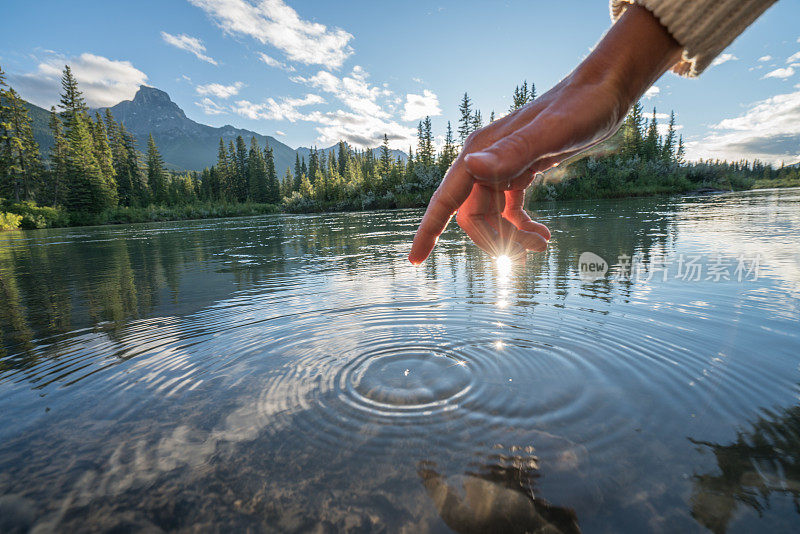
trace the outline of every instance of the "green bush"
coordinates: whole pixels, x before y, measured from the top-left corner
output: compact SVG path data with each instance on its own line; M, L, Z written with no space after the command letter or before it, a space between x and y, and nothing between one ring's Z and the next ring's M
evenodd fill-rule
M8 230L12 230L20 228L22 216L14 213L0 212L0 231Z
M53 227L61 227L70 225L70 217L68 213L62 209L45 206L38 206L35 202L29 201L25 201L17 203L13 203L9 201L1 201L0 206L1 210L21 216L20 226L24 229L35 229Z

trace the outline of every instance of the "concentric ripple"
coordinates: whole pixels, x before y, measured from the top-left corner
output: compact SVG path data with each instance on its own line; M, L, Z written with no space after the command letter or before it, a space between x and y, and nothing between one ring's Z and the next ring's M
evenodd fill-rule
M352 401L369 410L373 410L378 414L397 415L429 415L436 410L455 409L460 398L467 394L475 379L465 362L450 354L411 348L399 353L385 352L381 354L372 354L353 360L350 365L344 367L339 378L339 387L351 396Z

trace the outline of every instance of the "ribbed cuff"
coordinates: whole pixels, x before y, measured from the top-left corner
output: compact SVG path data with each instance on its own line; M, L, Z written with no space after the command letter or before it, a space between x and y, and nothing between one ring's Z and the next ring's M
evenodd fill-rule
M610 0L611 17L615 21L622 15L629 5L635 3L649 10L670 33L683 48L682 59L672 67L672 71L683 76L695 77L702 73L721 52L758 17L777 0Z

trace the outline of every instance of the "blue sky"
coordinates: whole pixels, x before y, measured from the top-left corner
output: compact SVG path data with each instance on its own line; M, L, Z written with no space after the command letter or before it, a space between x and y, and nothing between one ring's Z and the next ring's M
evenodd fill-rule
M109 105L131 98L140 83L166 90L193 120L214 125L231 124L275 136L291 146L327 146L343 138L357 145L375 145L386 131L396 148L407 148L413 141L418 119L431 114L436 135L443 136L447 119L456 122L459 98L467 90L486 120L493 109L499 115L507 111L513 87L524 79L534 82L540 94L556 83L583 58L610 24L607 5L603 0L559 2L521 1L399 2L377 1L187 0L123 2L72 1L68 10L57 0L24 1L6 0L0 25L0 64L23 97L47 108L57 100L59 72L65 62L72 65L91 106ZM657 107L661 115L674 109L691 157L754 158L790 163L800 159L800 2L781 0L744 33L701 78L689 81L668 73L642 102L646 108Z

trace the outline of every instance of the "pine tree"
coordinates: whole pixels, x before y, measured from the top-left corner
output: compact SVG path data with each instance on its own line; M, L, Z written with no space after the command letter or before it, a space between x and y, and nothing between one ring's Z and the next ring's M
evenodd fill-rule
M623 151L628 157L639 156L643 156L643 124L644 122L642 106L640 102L636 102L627 116L623 126Z
M675 156L674 152L675 150L675 114L672 110L670 117L667 133L665 137L661 151L662 155L662 159L666 162L670 162L674 160Z
M509 110L511 112L518 110L524 106L535 98L535 89L531 92L529 92L527 81L526 79L521 86L516 86L512 96L512 103ZM531 85L533 89L533 84L531 84Z
M49 129L54 140L54 145L51 151L50 158L50 167L48 188L47 195L52 206L58 206L63 205L65 198L67 167L67 142L64 136L63 124L53 105L50 111Z
M116 205L116 191L112 189L96 157L95 142L93 134L94 126L87 115L87 107L69 66L66 65L61 79L62 91L59 106L63 111L65 129L67 170L66 174L67 190L65 205L69 210L96 213Z
M439 159L439 165L443 176L450 166L457 156L457 149L454 143L452 127L450 121L448 121L447 126L444 146Z
M472 124L472 131L476 131L482 128L483 127L482 118L480 110L476 110L474 114L473 113Z
M120 123L116 122L110 110L106 108L104 120L111 151L118 195L120 204L127 206L144 202L143 194L144 192L135 145L135 141Z
M266 201L272 203L276 203L280 201L280 186L276 170L273 150L267 142L265 149L266 177L267 184L266 197Z
M281 184L281 197L290 197L294 189L294 178L289 167L287 167L283 180Z
M87 112L87 108L81 92L79 91L77 82L72 73L70 66L66 65L63 72L61 80L62 90L59 107L63 110L63 115L67 124L74 120L79 115L85 115Z
M5 80L5 74L0 66L0 194L2 194L2 186L5 181L7 176L11 158L10 143L10 135L7 135L4 125L7 121L6 118L8 111L4 97L6 89L3 89L8 86Z
M462 147L463 146L467 138L472 131L473 122L472 105L467 93L465 92L459 108L460 116L458 132Z
M346 174L348 159L348 154L349 150L346 143L340 140L338 144L337 165L337 170L340 175L343 176Z
M92 126L92 132L95 155L107 188L113 199L111 203L116 204L118 200L117 184L115 178L116 174L114 166L114 160L105 125L98 112L96 112L96 119Z
M230 164L228 154L223 139L220 138L218 149L217 164L215 165L216 177L219 189L219 199L223 201L229 201L232 199L231 195L230 172Z
M248 192L247 147L243 138L240 134L236 139L235 158L235 199L239 202L244 202L247 200Z
M113 193L109 191L94 153L94 143L90 130L89 120L82 114L73 114L69 119L66 136L67 142L67 181L69 185L65 205L70 211L98 213L112 206Z
M306 198L314 198L314 185L310 181L307 176L303 172L299 190L300 195Z
M238 197L239 189L237 168L236 161L236 148L233 140L230 140L227 147L228 161L227 192L228 200L232 202L238 202Z
M419 163L425 167L429 167L433 165L434 161L434 152L432 130L432 125L430 117L426 116L424 120L419 123L418 128L418 142L417 159Z
M296 153L296 159L293 176L294 180L293 185L293 190L295 191L299 190L302 172L302 168L299 154Z
M168 202L167 177L164 167L164 163L151 133L148 138L147 161L147 177L152 199L155 204L165 204Z
M209 188L213 196L212 198L217 201L225 201L225 194L223 181L219 170L216 166L212 166L209 170L209 177L210 183Z
M685 147L683 142L682 135L679 136L678 146L676 154L675 160L679 165L683 165L685 162ZM745 168L747 168L747 162L745 162Z
M379 175L385 178L389 173L392 164L391 155L389 144L388 135L384 132L383 142L381 146L381 150L379 164Z
M317 148L313 147L310 151L309 155L308 166L307 170L305 171L309 179L312 184L315 182L317 171L319 168L319 158Z
M659 140L656 114L656 110L654 107L652 118L649 123L647 134L644 141L644 154L646 159L653 160L657 158L660 154Z
M139 154L136 145L136 141L132 134L128 133L122 124L119 124L120 134L124 148L125 159L123 163L123 173L128 176L131 186L131 190L129 202L132 205L146 205L149 200L148 196L147 187L141 166Z
M489 122L492 123L495 121L495 113L493 109L490 114L490 117Z
M248 162L247 166L249 187L249 198L253 201L261 203L267 202L268 193L267 180L267 168L263 153L255 137L251 137L251 147L247 158Z
M24 102L14 89L0 91L0 99L4 101L0 117L0 137L3 147L3 174L0 178L0 192L13 194L15 201L26 200L33 200L35 187L37 187L41 172L38 145L34 139L29 114Z

